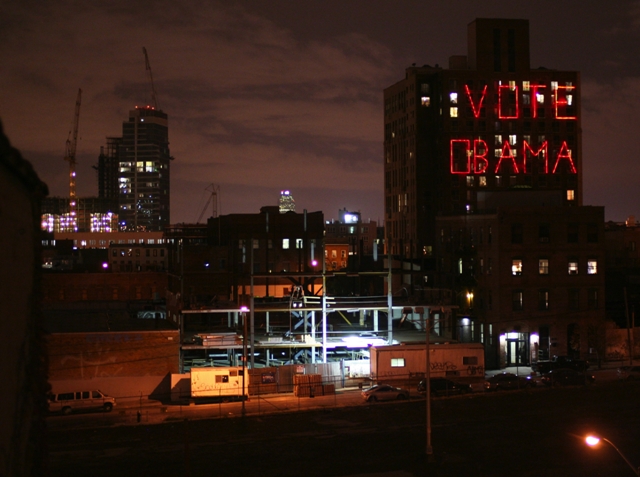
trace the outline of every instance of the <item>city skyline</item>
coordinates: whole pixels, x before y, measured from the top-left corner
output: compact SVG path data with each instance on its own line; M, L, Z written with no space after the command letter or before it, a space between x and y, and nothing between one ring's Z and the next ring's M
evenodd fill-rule
M53 6L37 3L5 6L1 24L4 32L0 55L5 73L0 80L0 120L10 141L33 166L53 196L68 196L68 165L63 161L65 141L72 125L76 90L83 88L77 155L77 192L80 197L98 195L94 167L107 137L118 136L123 120L133 108L152 101L142 48L148 49L159 108L169 115L169 134L172 162L171 223L195 222L207 204L211 182L218 186L218 214L256 213L262 205L277 205L280 190L291 190L298 210L323 211L326 219L336 218L340 209L360 210L363 220L383 221L383 90L397 80L411 63L447 66L449 56L466 54L465 29L476 18L528 18L531 32L531 67L580 71L582 84L584 205L604 205L606 220L621 221L640 212L636 209L640 193L634 179L634 109L640 105L640 67L636 62L640 24L640 2L614 1L605 12L594 3L570 1L515 5L502 1L479 5L470 1L425 6L406 1L392 4L361 2L243 2L239 7L207 2L189 2L179 5L168 2L79 6L62 1Z

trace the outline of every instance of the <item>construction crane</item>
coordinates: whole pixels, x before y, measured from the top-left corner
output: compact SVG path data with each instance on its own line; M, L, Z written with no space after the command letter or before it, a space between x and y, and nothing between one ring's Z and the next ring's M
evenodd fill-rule
M210 184L204 191L212 191L196 223L200 223L200 222L204 215L210 202L212 204L212 217L215 218L217 217L217 193L219 190L219 186L215 186L214 184Z
M73 129L69 133L66 143L66 147L64 160L69 161L69 182L70 186L69 193L69 214L71 223L69 224L74 230L77 230L77 207L76 184L76 153L78 133L79 117L82 91L80 88L77 95L73 125Z
M150 83L151 93L151 99L153 107L157 110L158 108L155 88L153 80L152 72L149 61L147 51L145 47L143 47L143 51L145 58L145 64L148 77Z

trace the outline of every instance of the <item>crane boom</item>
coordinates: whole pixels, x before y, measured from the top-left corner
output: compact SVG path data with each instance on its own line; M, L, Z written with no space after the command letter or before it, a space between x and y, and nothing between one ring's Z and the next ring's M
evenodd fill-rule
M65 160L69 162L69 199L69 211L71 223L69 224L74 230L77 230L77 208L76 185L76 155L80 109L82 90L79 88L77 96L73 125L73 129L69 133L66 143Z
M203 209L198 218L196 223L200 223L208 207L209 203L212 203L212 217L215 218L217 217L217 194L219 190L219 186L215 186L212 182L205 190L207 191L211 191L211 194L208 199Z
M152 72L149 61L147 51L145 47L143 47L143 51L145 58L145 65L148 77L150 83L151 93L151 98L154 109L158 109L157 103L156 92L153 80Z

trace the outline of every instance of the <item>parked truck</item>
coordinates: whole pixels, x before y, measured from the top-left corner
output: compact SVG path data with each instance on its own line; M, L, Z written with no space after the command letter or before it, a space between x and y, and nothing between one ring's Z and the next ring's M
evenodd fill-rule
M193 399L201 398L218 399L225 401L230 400L242 400L248 395L249 383L249 373L241 367L193 367L190 371L191 390L190 394Z

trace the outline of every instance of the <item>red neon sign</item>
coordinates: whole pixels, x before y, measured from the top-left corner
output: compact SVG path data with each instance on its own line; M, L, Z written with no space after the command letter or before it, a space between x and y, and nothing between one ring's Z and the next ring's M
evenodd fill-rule
M497 174L506 167L510 168L513 174L528 173L528 162L535 160L541 166L544 174L550 174L549 144L545 141L535 147L525 140L517 150L521 155L515 155L516 151L508 141L503 141L501 148L494 156L484 139L473 139L455 138L450 140L450 174L466 175L471 174L485 174L490 171ZM497 84L497 104L493 111L499 120L512 120L521 117L521 106L519 100L519 87L512 85ZM551 102L553 106L553 119L562 120L577 120L577 115L569 115L569 108L574 107L573 96L577 87L570 85L554 87ZM473 92L468 85L464 85L465 95L474 117L479 119L487 94L488 86L484 85L481 92ZM577 173L571 150L565 140L554 158L551 173L556 174L561 161L568 163L565 170L573 174ZM539 110L544 107L544 93L549 86L544 84L532 84L529 89L532 96L531 100L532 118L540 117Z
M515 104L511 104L509 96L509 92L512 88L508 85L498 85L498 117L501 119L517 119L519 115L518 87L516 86L514 89L514 98ZM503 113L503 108L507 108L514 107L514 113L510 115ZM503 90L507 89L507 96L503 99Z
M453 174L464 174L462 175L470 174L470 158L471 154L470 147L470 141L463 139L452 139L450 142L450 172ZM466 167L461 169L457 167L460 163L465 161L460 161L459 156L463 153L466 159ZM464 148L462 151L456 144L462 144ZM455 153L458 151L458 154Z
M531 86L532 94L532 115L533 119L538 117L537 111L538 113L538 94L544 94L539 90L545 89L547 85L533 85Z
M489 150L485 141L481 139L474 140L473 159L473 170L475 174L483 174L487 169L489 164L489 160L487 158L487 154ZM479 146L484 150L481 154L479 151Z
M572 105L569 102L569 97L570 97L568 93L576 88L573 86L558 86L554 94L555 118L561 120L575 120L577 116L561 116L560 113L566 111L567 106L568 107Z
M483 102L485 98L487 89L487 85L485 85L483 90L479 101L477 107L475 105L470 91L468 85L465 85L465 91L468 99L471 105L472 110L475 118L479 118Z
M512 155L511 148L507 140L503 142L502 152L496 165L494 173L495 171L496 175L499 171L502 164L503 159L510 160L512 164L514 173L520 173L517 165L515 156Z
M464 175L474 174L478 175L487 173L492 163L488 157L489 149L485 141L481 139L474 139L472 149L470 140L464 139L451 139L450 144L450 173ZM527 173L527 162L529 158L535 157L543 161L543 169L545 174L549 174L548 142L545 141L536 149L524 140L521 148L522 158L519 163L509 143L506 139L503 143L501 152L493 168L493 173L499 174L505 160L510 165L514 174ZM570 149L564 141L556 157L552 173L556 174L560 161L567 161L571 173L577 173Z
M534 156L538 158L541 152L544 160L544 173L548 175L548 142L544 141L537 151L534 151L528 143L527 141L523 141L523 173L527 173L526 163L527 165L527 150Z
M571 173L576 173L576 168L571 156L571 151L568 147L566 141L563 141L562 145L558 154L552 173L555 174L559 163L561 159L568 160L570 168Z

